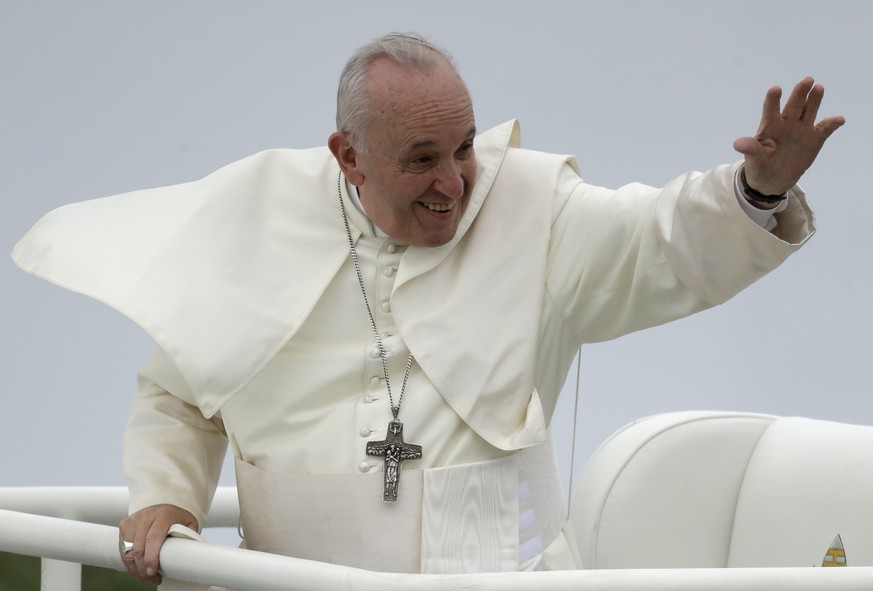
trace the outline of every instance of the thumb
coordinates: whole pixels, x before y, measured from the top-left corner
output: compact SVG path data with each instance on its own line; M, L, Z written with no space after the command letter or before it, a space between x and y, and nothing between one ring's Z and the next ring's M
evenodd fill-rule
M756 156L761 152L762 148L757 138L747 136L736 139L733 143L733 148L738 152L747 156Z

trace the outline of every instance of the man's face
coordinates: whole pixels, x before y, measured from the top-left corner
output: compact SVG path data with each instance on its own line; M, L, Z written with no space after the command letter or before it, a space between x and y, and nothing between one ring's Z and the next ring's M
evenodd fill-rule
M468 204L476 175L476 163L473 145L475 122L470 98L463 84L447 63L441 63L425 72L412 71L385 60L377 60L370 68L367 90L373 113L365 138L370 147L366 154L356 154L356 173L348 178L358 188L363 206L372 222L395 239L409 245L433 247L447 243L453 238Z

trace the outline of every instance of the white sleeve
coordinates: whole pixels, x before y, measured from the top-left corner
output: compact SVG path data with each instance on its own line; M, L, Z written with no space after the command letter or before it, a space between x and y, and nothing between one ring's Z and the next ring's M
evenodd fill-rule
M179 393L171 393L175 379L162 380L160 376L169 376L176 372L163 352L159 351L150 365L141 372L139 378L140 386L125 433L124 458L124 469L130 492L129 509L131 513L156 504L171 504L192 512L202 529L217 485L227 446L227 438L219 415L206 419L198 408L187 397L183 387Z
M800 188L789 190L788 204L773 232L767 232L749 218L737 203L733 183L736 165L723 165L704 173L692 172L678 177L659 189L634 183L614 190L585 184L568 169L558 181L558 208L553 221L547 283L548 289L577 343L598 342L676 319L723 302L775 268L800 247L814 233L814 217Z

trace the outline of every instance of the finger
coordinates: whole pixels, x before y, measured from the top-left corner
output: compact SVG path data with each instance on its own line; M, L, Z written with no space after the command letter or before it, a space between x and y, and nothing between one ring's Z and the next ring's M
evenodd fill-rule
M141 580L158 585L162 582L158 571L158 556L160 546L155 553L150 540L156 538L163 540L162 536L166 536L166 528L161 534L161 526L157 521L153 520L139 526L134 541L134 548L132 552L135 571L134 575Z
M802 113L800 117L801 121L815 122L824 94L824 86L817 84L812 87L809 93Z
M135 558L132 551L125 553L121 552L122 542L125 541L130 541L133 537L129 532L125 532L120 527L119 532L119 550L122 563L130 575L138 578L138 570L135 563Z
M134 578L141 579L138 568L132 555L128 554L128 555L122 557L122 562L126 569L129 574Z
M780 104L782 93L782 89L778 86L774 86L769 89L766 94L763 106L762 119L762 127L766 125L768 122L778 120L781 116Z
M800 119L803 113L807 98L814 84L814 79L808 76L796 84L789 97L782 112L782 117L787 119L796 120Z
M816 124L816 128L823 136L823 140L825 140L838 129L845 124L845 118L842 116L835 116L833 117L826 118Z
M145 545L145 535L148 529L147 524L140 524L135 533L132 539L134 547L130 555L133 557L132 566L134 576L142 580L146 580L145 568L143 562L143 557Z
M136 537L137 523L129 517L123 520L119 525L119 551L121 554L121 559L123 564L130 575L137 578L141 578L138 568L136 564L135 555L136 544L134 542ZM121 542L126 541L134 543L134 549L127 553L121 552Z
M738 152L745 155L754 157L760 153L762 149L759 141L753 137L742 137L735 140L732 147Z
M143 558L143 569L148 580L153 581L156 577L159 584L161 575L158 575L160 551L168 533L169 525L157 519L152 525L145 539Z

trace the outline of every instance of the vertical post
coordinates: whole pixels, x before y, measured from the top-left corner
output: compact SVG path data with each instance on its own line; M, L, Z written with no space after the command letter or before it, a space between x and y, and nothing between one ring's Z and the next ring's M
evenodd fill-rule
M70 562L47 558L41 558L41 591L81 591L82 564Z

